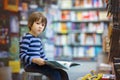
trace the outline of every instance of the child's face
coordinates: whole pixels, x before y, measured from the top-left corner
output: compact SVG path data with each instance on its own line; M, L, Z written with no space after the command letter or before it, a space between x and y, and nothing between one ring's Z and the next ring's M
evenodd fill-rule
M31 32L36 36L37 36L44 30L45 24L40 21L42 20L37 20L39 21L35 21L33 24L31 28Z

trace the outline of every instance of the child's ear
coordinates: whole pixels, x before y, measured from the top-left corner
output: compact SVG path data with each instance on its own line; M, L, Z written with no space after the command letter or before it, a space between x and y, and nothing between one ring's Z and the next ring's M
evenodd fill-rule
M33 25L29 24L28 23L28 27L31 31L31 26Z

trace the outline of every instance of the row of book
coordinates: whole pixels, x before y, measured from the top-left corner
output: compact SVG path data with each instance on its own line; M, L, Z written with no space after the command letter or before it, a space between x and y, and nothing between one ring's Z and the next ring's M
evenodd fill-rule
M61 0L59 3L61 8L68 8L77 7L84 8L97 7L102 7L106 5L104 4L103 0ZM66 5L66 3L67 3L67 4Z
M87 23L83 23L85 22L80 23L68 22L60 22L52 24L54 27L54 31L60 33L68 33L70 30L70 34L72 32L77 32L81 33L85 32L98 33L103 33L104 29L104 27L109 25L109 24L104 22L100 22L92 23L93 22Z
M55 38L55 45L64 45L62 46L67 45L72 45L70 44L77 45L101 45L102 43L102 39L100 34L92 33L71 33L67 35L56 35Z
M61 56L66 57L74 57L72 58L78 57L76 58L80 57L78 58L89 57L90 58L97 57L98 54L102 52L102 48L100 47L87 46L83 47L75 47L65 46L63 47L56 47L55 52L55 57L63 57Z
M54 17L54 20L64 20L77 21L95 21L98 20L96 21L102 20L106 20L107 21L108 20L107 16L107 12L105 11L96 11L98 10L94 11L93 10L91 11L77 11L67 10L63 10L58 13L60 14L55 14L61 16L59 17Z

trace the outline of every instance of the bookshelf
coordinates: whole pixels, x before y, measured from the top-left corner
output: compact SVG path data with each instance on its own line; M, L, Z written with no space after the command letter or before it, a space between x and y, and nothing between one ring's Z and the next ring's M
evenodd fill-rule
M8 15L7 12L3 11L4 12L0 12L1 15L0 16L1 17L0 20L0 46L1 44L0 49L0 56L2 53L2 51L7 51L8 52L10 44L10 37L9 32L10 34L10 28L9 23L10 25L8 18L10 16L6 16ZM2 57L1 55L0 57ZM1 9L1 11L2 11L2 10Z
M96 60L97 56L102 52L102 35L104 31L105 27L106 27L110 24L111 20L106 17L107 15L106 9L105 6L106 6L102 0L59 0L58 3L59 7L56 11L56 13L53 18L52 24L55 34L54 40L55 50L55 59L63 59L80 60Z

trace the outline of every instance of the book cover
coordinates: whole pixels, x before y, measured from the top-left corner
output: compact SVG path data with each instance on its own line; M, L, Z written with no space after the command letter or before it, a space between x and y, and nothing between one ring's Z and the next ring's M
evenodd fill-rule
M86 52L84 52L86 57L92 57L90 58L95 57L95 47L91 46L86 46L85 48L84 46L84 51Z
M63 47L63 55L67 57L71 57L72 55L72 48L70 46L66 45Z
M63 10L65 11L61 11L61 20L70 20L70 11L68 10Z
M73 47L73 57L78 57L78 47L74 46L76 47Z
M79 63L66 61L46 61L46 64L52 66L54 68L67 69L69 69L71 67L81 65Z
M85 57L84 48L85 47L79 47L78 49L78 53L77 57L81 57L79 58Z
M11 44L9 48L10 56L11 60L12 59L18 60L19 58L18 53L19 55L19 38L15 36L11 36Z
M60 3L60 7L64 9L65 8L72 8L72 0L61 0ZM67 4L66 5L66 3L67 3Z
M56 47L55 48L55 52L54 56L58 58L60 58L63 54L63 48L59 46L58 46Z

